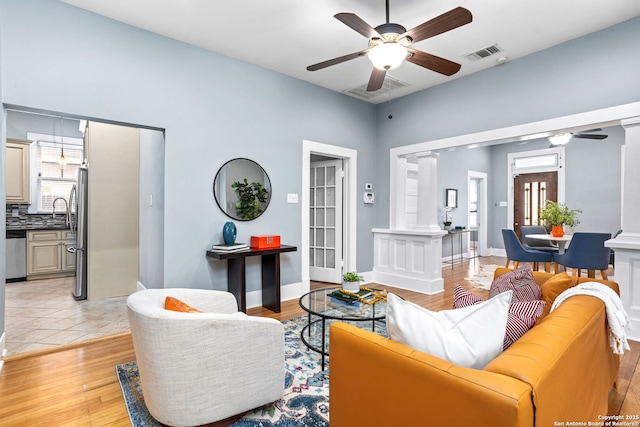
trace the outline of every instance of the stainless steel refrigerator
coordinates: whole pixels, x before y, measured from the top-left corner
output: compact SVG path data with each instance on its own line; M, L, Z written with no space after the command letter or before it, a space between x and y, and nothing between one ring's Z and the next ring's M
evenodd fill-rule
M71 230L76 236L76 242L75 246L69 248L68 251L75 254L76 260L76 281L73 292L73 296L77 300L87 299L87 230L88 208L87 202L88 196L88 173L87 164L82 164L78 171L77 178L77 182L72 188L69 200L69 204L71 211Z

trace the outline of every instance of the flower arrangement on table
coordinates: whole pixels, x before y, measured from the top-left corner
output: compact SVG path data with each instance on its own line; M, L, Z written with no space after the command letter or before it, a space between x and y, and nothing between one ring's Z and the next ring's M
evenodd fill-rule
M443 208L444 214L444 222L443 220L444 228L445 230L449 230L451 228L452 222L452 207L445 207Z
M543 222L548 226L552 226L551 234L555 237L561 237L564 235L564 231L563 227L566 225L573 228L579 224L578 215L582 211L578 209L574 209L570 210L565 204L547 200L544 207L539 210L539 222Z

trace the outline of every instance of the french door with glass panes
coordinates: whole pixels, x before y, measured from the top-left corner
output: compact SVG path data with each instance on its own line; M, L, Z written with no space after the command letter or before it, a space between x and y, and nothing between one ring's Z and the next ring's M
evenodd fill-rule
M315 162L310 163L310 211L309 246L310 280L334 283L341 283L343 256L343 211L342 160L337 159L325 161Z

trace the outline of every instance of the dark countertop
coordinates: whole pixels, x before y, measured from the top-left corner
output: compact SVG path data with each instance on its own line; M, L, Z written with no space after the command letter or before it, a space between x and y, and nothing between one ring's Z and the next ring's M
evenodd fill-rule
M18 226L12 225L11 226L7 225L6 228L7 231L14 230L24 230L28 231L35 230L40 230L44 231L49 230L60 230L62 231L71 229L68 227L63 225L59 226L51 225L22 225Z

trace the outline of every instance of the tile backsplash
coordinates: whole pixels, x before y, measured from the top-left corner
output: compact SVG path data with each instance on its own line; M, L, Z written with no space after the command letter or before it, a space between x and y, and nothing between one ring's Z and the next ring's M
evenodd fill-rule
M65 213L57 213L54 219L52 214L28 214L28 209L29 205L6 205L6 225L7 229L18 229L23 228L27 229L32 228L60 228L65 227ZM18 216L13 216L14 210L17 210Z

